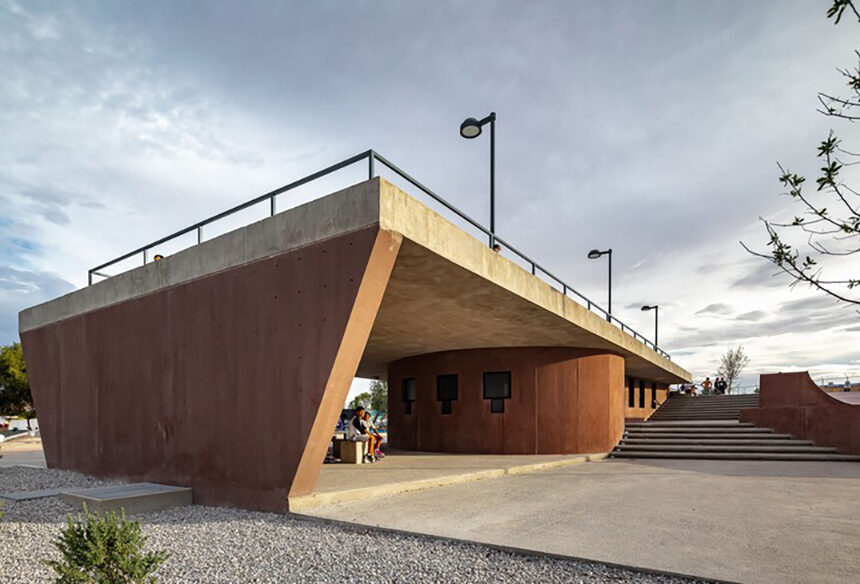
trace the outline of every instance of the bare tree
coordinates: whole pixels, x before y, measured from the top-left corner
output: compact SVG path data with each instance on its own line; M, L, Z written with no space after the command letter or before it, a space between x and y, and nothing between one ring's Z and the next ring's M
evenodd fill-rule
M720 363L718 370L718 375L724 377L728 385L727 393L731 395L733 384L739 377L744 368L749 364L749 357L745 354L742 344L735 349L729 348L726 353L721 356Z
M780 170L779 182L788 190L782 194L790 197L800 204L800 211L792 221L783 223L762 219L769 238L767 251L757 252L740 242L750 254L769 260L793 279L791 286L804 283L840 301L856 305L860 304L860 296L852 291L860 286L860 274L854 273L847 276L824 277L824 261L860 253L860 192L843 181L840 173L845 167L860 164L860 154L844 149L833 130L818 147L817 155L824 163L816 180L817 189L812 194L803 190L806 178L778 165ZM859 63L852 69L839 69L847 84L848 92L843 96L819 93L818 98L821 105L818 111L826 116L846 120L850 123L860 121L860 51L854 51ZM826 15L838 24L848 9L860 23L860 15L852 0L834 0ZM803 236L796 240L795 235Z

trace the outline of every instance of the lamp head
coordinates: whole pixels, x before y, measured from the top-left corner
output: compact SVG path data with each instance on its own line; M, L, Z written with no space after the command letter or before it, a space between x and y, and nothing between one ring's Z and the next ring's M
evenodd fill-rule
M481 125L477 119L471 117L462 122L460 129L461 136L468 139L472 139L477 137L482 133Z
M596 249L592 249L592 250L588 252L588 258L591 259L596 259L602 256L603 255L600 251Z
M646 306L642 306L641 309L643 311L649 311L657 308L657 306L656 305L652 306L644 305Z

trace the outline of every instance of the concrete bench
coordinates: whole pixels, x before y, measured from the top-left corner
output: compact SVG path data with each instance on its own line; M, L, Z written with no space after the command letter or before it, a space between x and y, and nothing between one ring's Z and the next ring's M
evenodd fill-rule
M367 442L354 441L346 439L335 439L333 450L335 458L339 458L342 463L353 464L362 464L364 461L364 455Z

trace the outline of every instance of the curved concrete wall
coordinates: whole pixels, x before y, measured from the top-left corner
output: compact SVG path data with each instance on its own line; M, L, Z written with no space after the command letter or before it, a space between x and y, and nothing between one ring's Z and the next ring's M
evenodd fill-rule
M780 432L789 433L801 438L814 441L816 445L836 447L845 453L860 454L860 404L838 394L831 394L818 387L806 372L760 375L759 407L741 410L740 421L772 428Z
M391 363L389 367L389 441L392 447L410 450L467 453L532 454L604 452L613 449L623 433L625 412L624 359L617 355L592 350L550 347L475 349L443 352L407 358ZM483 398L483 373L511 371L511 398L504 400L504 413L491 413L490 400ZM442 414L442 404L437 398L437 375L458 375L458 399L451 403L451 414ZM415 402L409 407L404 401L403 381L414 377L416 386Z

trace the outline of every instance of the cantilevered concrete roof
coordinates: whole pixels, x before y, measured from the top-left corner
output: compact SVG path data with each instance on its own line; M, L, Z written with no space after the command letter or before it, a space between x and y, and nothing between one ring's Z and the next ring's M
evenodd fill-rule
M402 237L403 242L358 370L359 377L386 376L386 363L413 355L464 348L530 346L563 346L610 350L625 357L627 373L668 384L692 380L687 371L500 254L385 180L377 177L181 251L161 262L147 264L21 312L18 325L22 332L248 263L375 225Z

